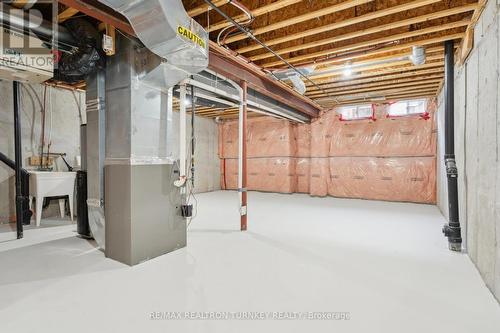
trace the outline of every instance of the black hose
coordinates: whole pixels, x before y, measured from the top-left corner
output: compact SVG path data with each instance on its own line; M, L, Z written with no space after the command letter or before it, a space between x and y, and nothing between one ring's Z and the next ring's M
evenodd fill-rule
M78 43L78 49L72 53L63 53L57 67L55 74L56 79L69 83L75 83L83 80L94 71L105 66L105 55L102 49L102 43L99 32L91 23L83 19L78 18L66 21L65 26Z

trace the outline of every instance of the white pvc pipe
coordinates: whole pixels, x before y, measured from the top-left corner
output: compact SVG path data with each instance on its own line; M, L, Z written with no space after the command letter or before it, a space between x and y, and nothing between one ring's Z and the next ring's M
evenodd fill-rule
M179 131L179 145L180 149L179 156L180 162L179 166L180 178L183 179L186 177L186 139L187 141L186 132L186 83L184 80L180 85L180 117L179 126L180 124Z

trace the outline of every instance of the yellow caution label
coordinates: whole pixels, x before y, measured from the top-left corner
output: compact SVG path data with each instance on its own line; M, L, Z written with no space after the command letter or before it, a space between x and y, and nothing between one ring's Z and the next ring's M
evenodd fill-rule
M178 26L177 29L177 33L187 39L190 40L198 45L203 48L207 47L206 46L206 44L204 40L194 33L187 28L186 28L182 26Z

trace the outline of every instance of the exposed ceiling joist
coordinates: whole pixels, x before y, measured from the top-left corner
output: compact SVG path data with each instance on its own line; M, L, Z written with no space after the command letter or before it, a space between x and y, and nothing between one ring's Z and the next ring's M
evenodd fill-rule
M408 65L412 65L416 68L419 67L412 64L412 61L408 58L407 59L381 63L380 64L366 65L362 67L352 67L352 71L356 73L362 73L367 72L373 70L387 68L393 68L397 66ZM336 66L329 70L325 73L319 72L316 74L313 73L310 77L315 79L326 78L334 76L338 76L343 75L344 66ZM427 62L432 64L432 61L437 60L444 59L444 53L433 55L431 56L427 56Z
M348 19L343 20L303 31L287 35L282 37L270 39L265 41L266 45L271 46L287 42L293 40L315 35L344 27L372 20L385 16L405 11L438 2L442 0L417 0L411 2L391 7ZM255 50L260 49L260 45L256 44L243 47L236 50L239 53L244 53Z
M328 92L335 93L343 93L349 91L354 91L360 89L364 89L373 88L380 89L390 87L404 87L413 86L425 83L440 83L444 75L436 75L416 80L412 79L408 80L384 81L385 82L362 84L356 86L340 87L334 89L328 90ZM308 96L314 98L328 96L323 93L318 92L308 94Z
M63 22L77 14L79 12L77 9L73 8L67 8L62 12L58 14L58 21L59 23L63 23Z
M273 2L258 8L251 10L251 12L254 17L258 17L265 14L272 12L297 3L299 3L303 0L280 0ZM207 29L209 32L216 31L231 25L231 23L226 21L221 21L210 25ZM240 22L248 17L243 14L237 16L233 18L236 22Z
M373 78L380 77L384 77L388 74L400 73L404 73L422 70L431 68L442 71L444 64L443 60L438 62L427 63L417 67L413 65L402 66L395 68L391 68L376 70L354 75L348 78L343 77L333 78L329 78L322 80L317 81L320 86L323 87L334 82L337 82L353 80L370 77ZM309 89L313 90L313 87L308 87L308 91Z
M417 98L432 98L436 96L436 89L431 89L429 90L413 92L405 92L401 94L393 94L385 96L383 99L378 96L367 97L363 97L355 99L340 100L340 103L327 103L321 104L326 108L330 108L335 107L341 105L350 105L372 103L383 103L396 100L412 99Z
M280 49L274 49L275 52L281 55L288 53L321 46L368 35L382 32L388 30L404 27L408 27L414 24L430 21L438 18L442 18L451 15L459 14L473 11L476 7L476 5L472 4L445 10L398 21L363 29L324 39L314 41ZM272 57L274 56L268 52L249 57L250 60L255 61Z
M412 47L416 45L425 46L441 43L447 40L457 40L463 37L465 33L453 33L451 34L444 34L437 37L429 38L424 38L409 42L393 45L395 46L381 47L374 47L365 51L348 53L338 56L334 56L318 61L312 63L319 65L325 65L339 63L343 63L348 60L352 60L366 57L375 58L382 57L382 54L405 50L405 51L410 52ZM310 61L306 63L300 61L297 65L312 64ZM456 43L455 47L457 47Z
M338 83L333 84L325 87L325 91L333 91L336 89L346 87L357 87L363 85L373 85L383 83L394 83L411 82L429 79L430 78L442 78L445 72L441 71L432 71L432 70L426 74L419 72L416 73L412 76L408 76L409 73L405 73L400 75L387 76L383 76L378 78L371 78L359 80L351 82L349 81ZM312 95L315 94L321 94L321 91L317 90L307 92Z
M187 12L189 16L194 17L206 12L210 9L210 6L208 4L204 3L197 7L190 9ZM218 7L219 7L230 2L232 0L214 0L213 3L215 5Z
M415 85L411 86L400 86L394 87L396 86L375 87L360 89L356 89L344 91L332 94L330 96L340 97L341 96L350 95L355 96L368 93L374 93L384 95L392 93L397 93L405 91L410 91L426 89L432 88L437 89L439 85L440 80L435 80L434 82L426 83L419 83ZM325 97L319 97L318 100L320 100Z
M286 19L285 20L270 24L252 30L253 35L260 35L264 33L272 31L295 24L314 19L350 8L373 1L374 0L347 0L349 1L344 1L338 4L323 8L319 10L308 12L304 14ZM243 34L228 38L226 40L227 44L242 40L247 38L247 36Z
M286 60L291 63L295 63L302 60L316 58L334 53L345 52L369 46L402 40L408 38L440 32L457 28L461 28L466 26L470 23L470 19L464 19L459 21L438 25L416 30L388 36L347 45L305 54L288 58ZM262 64L265 68L283 65L281 61L273 61Z

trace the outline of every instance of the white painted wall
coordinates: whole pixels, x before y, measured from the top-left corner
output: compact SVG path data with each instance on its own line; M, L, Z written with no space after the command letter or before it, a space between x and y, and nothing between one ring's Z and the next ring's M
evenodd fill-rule
M500 105L499 101L500 41L499 34L500 22L498 1L490 0L475 28L475 37L474 48L465 64L455 70L455 150L459 175L458 180L460 215L467 252L477 267L487 285L500 301L500 163L499 159L500 141ZM444 142L444 106L441 93L438 114L438 157L438 205L446 217L448 212L447 205L446 177L442 159Z

